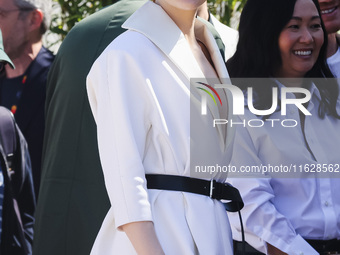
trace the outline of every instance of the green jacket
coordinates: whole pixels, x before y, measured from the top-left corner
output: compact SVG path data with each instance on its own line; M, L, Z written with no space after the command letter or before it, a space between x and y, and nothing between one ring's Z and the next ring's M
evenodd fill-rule
M44 145L41 184L37 208L33 251L33 255L85 255L89 253L102 223L109 209L110 203L106 191L98 153L96 127L89 105L86 89L86 77L93 63L110 42L124 31L120 26L130 15L146 1L142 0L122 0L94 14L77 24L70 32L62 44L49 74L48 81L46 104L46 125ZM215 36L222 49L223 45L216 31Z
M60 48L48 77L46 104L46 127L43 154L42 173L40 191L36 213L36 218L33 254L38 255L82 255L89 254L102 222L110 206L109 200L107 195L98 154L96 128L87 97L86 86L86 77L93 63L110 42L124 31L121 27L122 23L138 8L147 1L143 0L121 0L85 19L75 26L66 37Z

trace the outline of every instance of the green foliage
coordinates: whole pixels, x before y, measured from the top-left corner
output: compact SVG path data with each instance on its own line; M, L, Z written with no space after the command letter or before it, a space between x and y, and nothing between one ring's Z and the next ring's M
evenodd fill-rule
M242 10L246 1L247 0L208 0L208 5L210 12L216 16L221 22L236 29L237 29L238 25L239 17Z
M100 9L106 6L113 4L117 0L54 0L54 5L55 11L52 20L51 28L51 32L60 35L63 39L73 26L79 21ZM240 12L244 5L247 0L208 0L209 10L222 22L236 29L238 25L238 20Z
M51 32L61 35L63 39L66 35L75 24L86 17L104 7L113 4L117 0L54 0L54 7L55 11L52 18L51 27Z

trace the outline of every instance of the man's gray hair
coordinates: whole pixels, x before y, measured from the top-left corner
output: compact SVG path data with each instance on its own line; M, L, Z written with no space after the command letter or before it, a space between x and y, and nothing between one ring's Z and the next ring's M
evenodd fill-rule
M41 34L44 34L49 28L51 20L52 5L52 1L50 0L13 0L14 4L20 9L24 10L28 10L32 9L32 10L36 9L40 9L43 13L44 17L43 16L43 21L41 25L40 30Z

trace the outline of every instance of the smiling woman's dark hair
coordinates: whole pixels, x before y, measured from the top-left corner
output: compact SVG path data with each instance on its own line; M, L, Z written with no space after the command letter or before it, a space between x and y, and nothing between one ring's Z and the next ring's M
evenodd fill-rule
M248 0L243 9L240 20L239 31L239 40L235 54L227 63L227 67L231 78L265 78L274 77L277 70L281 67L282 63L278 40L281 32L293 16L295 4L297 0ZM320 92L322 99L319 110L319 114L322 118L326 112L329 113L335 117L340 118L336 110L336 105L339 93L339 89L334 79L326 79L327 78L334 78L326 62L327 34L323 23L321 19L321 24L324 35L324 43L321 48L319 56L312 69L306 73L305 77L324 78L326 82L314 82ZM267 84L259 84L253 88L257 99L254 105L259 109L268 109L271 105L272 86L277 86L274 84L269 85ZM311 0L315 5L321 18L320 8L317 0ZM242 89L246 89L248 83L236 84Z

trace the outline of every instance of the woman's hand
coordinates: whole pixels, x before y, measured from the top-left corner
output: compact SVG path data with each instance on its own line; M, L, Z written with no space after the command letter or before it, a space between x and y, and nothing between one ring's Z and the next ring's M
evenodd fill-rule
M126 224L119 228L124 231L128 237L132 244L138 255L165 255L159 242L154 228L153 222L149 221L143 221L139 222L135 222Z
M283 252L275 247L268 243L267 242L268 254L269 255L288 255L288 254Z

